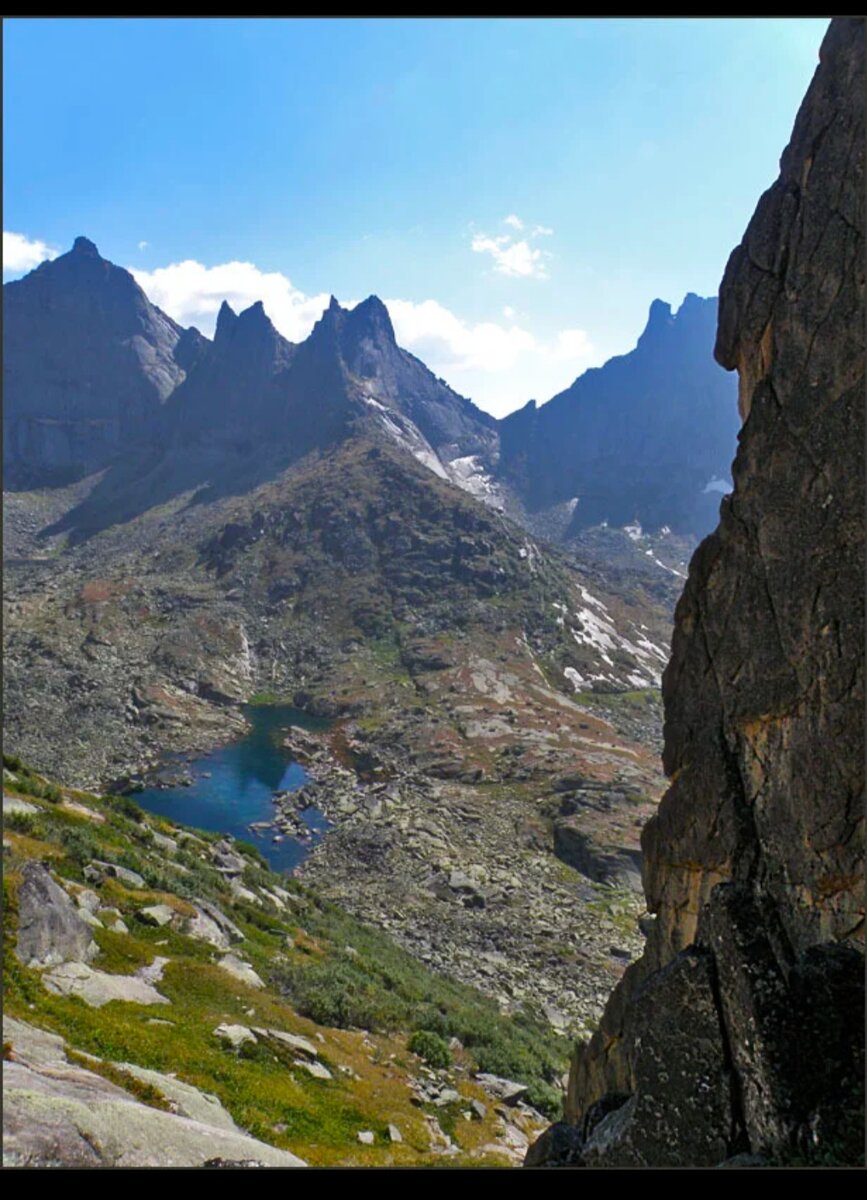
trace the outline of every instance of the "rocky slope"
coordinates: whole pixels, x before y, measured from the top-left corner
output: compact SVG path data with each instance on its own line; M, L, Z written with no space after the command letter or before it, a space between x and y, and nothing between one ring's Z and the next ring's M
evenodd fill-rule
M676 314L661 299L652 303L647 326L634 350L580 376L571 387L540 407L533 401L500 422L501 453L496 476L517 493L531 515L566 506L567 530L571 533L606 522L620 527L636 523L652 531L668 525L678 534L706 534L716 521L721 493L727 491L737 428L733 381L713 364L711 355L716 319L717 301L689 294Z
M67 784L123 787L167 752L201 750L244 730L241 703L259 692L334 719L334 754L343 769L319 800L338 826L308 863L309 878L353 910L387 927L420 957L480 986L510 1009L532 998L549 1005L565 1028L587 1029L627 957L639 951L637 878L638 833L659 795L656 689L665 660L666 613L641 591L630 599L609 592L600 573L576 567L433 473L383 436L351 439L329 454L312 457L247 495L157 508L44 559L7 564L5 575L6 745ZM569 917L569 935L561 938L548 913L551 900ZM568 984L573 961L586 964L580 984ZM473 884L450 888L453 873Z
M723 365L739 372L742 425L731 498L722 505L720 526L697 551L676 616L672 658L664 677L665 767L672 784L642 838L648 907L656 915L644 955L627 973L608 1003L599 1031L572 1062L566 1125L553 1128L527 1159L591 1166L706 1165L721 1163L864 1163L863 579L864 189L864 21L835 18L823 42L819 65L796 120L777 181L764 195L722 282L716 354Z
M568 1045L528 1011L506 1018L479 993L429 971L382 934L354 920L307 888L268 871L252 847L180 827L144 813L127 799L91 795L53 785L4 755L3 790L4 927L3 1104L4 1165L17 1167L399 1165L516 1165L557 1098Z

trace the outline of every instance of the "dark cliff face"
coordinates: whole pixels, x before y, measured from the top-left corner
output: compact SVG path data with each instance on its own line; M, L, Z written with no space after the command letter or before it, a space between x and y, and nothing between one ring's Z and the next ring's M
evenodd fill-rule
M643 957L625 976L609 1001L599 1031L573 1062L567 1109L573 1130L557 1134L574 1161L587 1165L710 1165L744 1152L779 1162L840 1163L863 1161L864 983L863 767L864 234L864 22L834 19L824 40L818 68L797 118L777 182L764 194L742 243L731 256L721 289L717 357L739 373L742 426L734 469L735 493L722 504L720 527L698 548L677 612L672 657L664 678L666 770L673 783L642 838L648 908L657 915Z
M185 368L175 353L183 330L151 303L128 272L101 258L94 244L79 237L71 251L4 287L4 474L7 487L66 482L104 467L131 445L149 444L157 435L162 404L184 377Z
M260 301L238 315L224 302L219 313L213 343L203 339L204 346L196 345L196 369L176 391L166 406L164 436L167 442L173 438L189 445L190 440L249 442L251 450L259 429L273 438L273 426L278 421L282 382L297 349L279 334L267 316Z
M606 522L621 526L637 520L649 531L667 525L679 532L705 535L717 521L721 491L706 486L714 480L728 481L738 425L734 381L712 361L718 302L688 294L676 315L659 299L651 305L648 322L634 350L580 376L571 387L538 409L532 402L500 423L501 443L500 475L516 488L531 512L578 497L571 531Z

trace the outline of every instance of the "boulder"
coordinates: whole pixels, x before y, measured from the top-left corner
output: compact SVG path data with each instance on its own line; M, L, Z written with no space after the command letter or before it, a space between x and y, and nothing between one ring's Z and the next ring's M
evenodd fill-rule
M141 1104L131 1093L67 1059L64 1039L4 1016L2 1037L11 1045L10 1060L3 1064L3 1128L4 1166L57 1167L200 1167L217 1157L226 1163L253 1162L266 1166L304 1166L302 1159L264 1143L239 1130L216 1099L164 1074L127 1064L117 1065L156 1087L179 1107L176 1115Z
M214 1030L214 1035L237 1050L246 1043L254 1044L257 1040L255 1034L248 1027L238 1024L231 1024L223 1023Z
M581 1166L581 1150L584 1142L580 1131L576 1126L563 1122L557 1122L544 1131L528 1148L523 1163L524 1167L558 1167Z
M487 1073L476 1073L475 1079L489 1095L509 1105L515 1104L519 1099L525 1095L528 1089L526 1085Z
M271 1038L287 1046L292 1050L313 1059L318 1057L318 1049L307 1038L277 1030L254 1027L254 1031L257 1036L264 1038Z
M316 1078L326 1080L332 1079L332 1074L324 1065L316 1061L309 1061L301 1059L295 1059L294 1065L303 1069Z
M171 1003L168 999L157 991L151 984L137 976L116 975L92 969L82 962L68 962L54 968L43 977L43 983L47 989L57 995L78 996L92 1007L99 1007L116 1000L145 1005Z
M175 912L172 908L165 904L159 904L140 909L136 914L138 920L149 925L161 928L169 924L173 919Z
M254 988L262 988L266 985L250 964L230 953L226 955L221 959L219 964L221 968L240 981Z
M128 887L138 889L145 888L145 880L141 875L134 871L115 864L94 860L84 868L85 878L91 882L100 883L107 877L115 878Z
M98 948L92 937L89 926L67 894L53 879L47 866L31 859L23 867L23 877L18 896L19 915L16 957L26 966L39 968L65 963L83 963L91 961L98 954Z
M204 899L198 898L193 902L196 910L194 917L188 919L185 929L186 935L207 941L218 949L227 950L232 941L242 941L245 937L239 928L215 905Z

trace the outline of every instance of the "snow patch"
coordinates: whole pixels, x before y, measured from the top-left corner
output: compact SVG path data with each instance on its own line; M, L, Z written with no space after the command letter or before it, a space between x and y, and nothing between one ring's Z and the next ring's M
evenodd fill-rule
M688 577L681 572L673 568L669 567L658 559L654 557L653 562L663 569L682 579L686 579Z
M576 669L571 667L564 668L564 675L569 682L572 683L574 690L577 692L583 689L585 685L584 679Z
M498 485L484 469L478 456L470 455L450 460L446 465L446 470L451 481L476 498L493 507L499 507L502 499Z
M603 602L589 592L582 585L578 585L578 589L585 604L591 604L598 608L603 612L607 613L607 607Z

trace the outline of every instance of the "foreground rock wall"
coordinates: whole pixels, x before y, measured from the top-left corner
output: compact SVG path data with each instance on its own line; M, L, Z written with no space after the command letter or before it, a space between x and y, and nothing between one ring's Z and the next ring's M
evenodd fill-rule
M864 201L864 22L834 19L823 42L819 65L797 118L777 181L762 197L742 243L731 255L721 290L716 357L739 374L742 427L734 470L735 492L722 503L719 528L697 550L677 613L672 656L663 684L666 715L664 764L672 786L643 836L645 891L655 922L642 959L628 971L610 1000L599 1030L572 1063L565 1130L532 1151L528 1161L568 1160L583 1165L712 1165L740 1153L762 1154L773 1161L848 1162L863 1154L863 819Z

